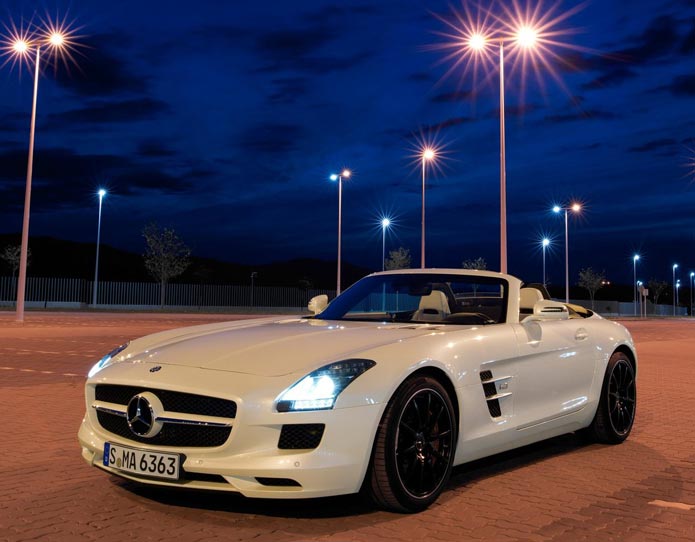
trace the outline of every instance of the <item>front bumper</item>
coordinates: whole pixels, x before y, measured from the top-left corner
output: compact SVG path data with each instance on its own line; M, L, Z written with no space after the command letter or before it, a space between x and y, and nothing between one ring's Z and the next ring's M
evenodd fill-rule
M232 389L241 390L252 384L238 375L228 378L222 375L204 387L177 386L176 382L192 382L186 373L191 368L167 367L168 382L157 381L157 387L205 394L234 400L240 406L230 436L223 445L209 448L160 446L130 440L108 432L101 427L93 408L95 377L86 387L87 410L78 434L83 457L87 463L122 477L152 485L238 492L248 497L283 498L312 498L359 492L370 459L373 442L383 405L374 404L320 411L277 413L272 407L272 400L244 399L245 393L230 395L226 390ZM183 454L181 479L173 481L142 477L103 466L104 442L159 452ZM319 446L309 450L279 449L278 444L283 424L326 424ZM273 480L295 481L296 485L273 485ZM113 378L109 378L109 384L119 383ZM133 383L130 378L122 384Z

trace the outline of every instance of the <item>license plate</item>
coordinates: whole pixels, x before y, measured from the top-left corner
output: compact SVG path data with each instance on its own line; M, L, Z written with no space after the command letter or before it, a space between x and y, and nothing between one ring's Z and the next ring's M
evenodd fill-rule
M107 442L104 449L103 462L104 466L131 473L150 477L177 480L179 476L180 464L180 455L149 451L113 444Z

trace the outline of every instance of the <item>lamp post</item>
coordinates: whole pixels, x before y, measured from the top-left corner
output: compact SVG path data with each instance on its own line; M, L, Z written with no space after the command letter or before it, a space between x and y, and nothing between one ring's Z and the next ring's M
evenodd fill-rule
M647 312L643 310L644 297L643 294L643 282L641 281L636 281L636 286L639 293L639 316L643 318L643 312Z
M426 177L426 168L427 162L434 160L436 156L436 153L434 149L430 147L426 147L422 149L421 156L422 178L422 199L421 222L421 268L425 269L425 199Z
M634 295L633 299L634 307L634 315L637 316L637 287L636 270L636 266L637 262L640 258L640 255L636 254L633 257L633 281Z
M676 271L677 267L678 269L678 264L676 263L677 264L673 264L672 271L672 275L673 297L673 316L677 315L676 314L676 299L677 295L676 286L676 276L675 278Z
M565 291L566 303L569 303L569 261L568 238L568 213L570 210L577 213L581 210L581 206L577 202L568 207L562 207L555 205L552 212L559 213L564 210L565 245Z
M254 292L255 280L258 274L257 272L253 271L250 276L251 283L250 298L250 308L253 309L254 307Z
M342 184L343 178L348 179L351 175L351 171L345 168L340 174L332 174L329 178L333 181L337 181L339 186L338 209L338 236L337 259L337 279L336 296L341 294L341 251L342 229Z
M675 292L676 298L675 303L676 301L676 307L680 306L679 305L679 291L681 283L681 281L682 280L678 279L676 281L676 287Z
M386 270L385 269L385 236L386 230L390 225L391 222L389 218L383 218L381 222L382 228L382 271Z
M499 89L500 155L500 269L501 273L507 273L507 222L506 199L506 165L505 108L504 59L504 42L512 42L522 49L531 49L535 46L538 36L538 31L528 26L519 26L512 37L499 37L491 38L480 33L473 33L468 37L467 46L474 51L482 52L486 47L488 43L497 43L499 47Z
M691 272L689 276L690 276L690 315L693 316L693 288L695 281L695 272Z
M107 192L103 188L98 191L99 200L98 221L97 237L96 250L95 273L94 279L93 292L92 304L94 307L97 303L98 281L99 260L100 240L101 221L102 211L102 203L103 199Z
M34 37L25 32L15 33L7 48L16 58L28 60L33 53L31 48L35 48L33 94L27 169L23 217L22 234L16 308L16 321L24 322L28 243L32 179L33 171L33 161L39 76L40 70L41 49L44 45L55 50L66 48L66 36L59 28L51 27Z
M546 250L550 243L550 240L547 238L543 238L542 241L542 255L543 269L543 273L542 282L544 287L545 287L547 282L546 275Z

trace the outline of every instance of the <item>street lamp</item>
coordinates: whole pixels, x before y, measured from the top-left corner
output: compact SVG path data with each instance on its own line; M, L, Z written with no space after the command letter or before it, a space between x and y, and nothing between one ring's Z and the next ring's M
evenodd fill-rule
M330 180L338 182L339 189L338 208L338 238L337 261L337 280L336 295L341 294L341 249L342 227L342 184L343 178L348 179L351 175L351 171L348 169L344 169L341 173L330 175Z
M640 255L636 254L633 257L633 281L634 295L633 299L634 305L634 315L637 316L637 287L636 270L636 266L637 262L640 258Z
M385 237L386 229L390 226L391 222L389 218L383 218L381 222L382 230L382 271L386 270L385 269Z
M679 304L679 291L681 283L681 279L677 279L676 284L676 288L675 292L676 296L676 306L680 305Z
M673 264L672 271L673 279L672 277L673 293L673 316L677 315L676 314L676 299L677 295L676 288L676 276L675 278L676 271L677 267L678 269L678 264Z
M34 81L27 169L23 218L19 273L17 292L16 321L23 322L24 318L29 227L32 177L37 103L41 53L42 45L50 49L56 56L71 45L68 39L68 28L61 24L57 25L48 24L46 29L33 35L23 30L14 30L9 38L3 40L4 54L13 56L16 60L30 62L35 48L34 69Z
M482 53L489 43L497 43L499 47L499 101L500 141L500 269L502 273L507 273L507 222L506 199L506 153L505 130L505 100L504 77L504 42L511 42L522 50L533 49L537 43L538 31L530 26L524 25L518 27L512 36L500 36L491 38L479 32L472 33L468 38L466 46L473 51Z
M426 177L426 167L427 163L433 161L437 156L436 151L434 148L426 146L422 149L421 154L422 180L422 199L421 222L421 268L425 269L425 199Z
M568 207L553 206L553 212L558 213L564 211L565 242L565 291L566 303L569 303L569 262L568 239L568 212L571 211L578 213L581 209L581 205L577 203L574 203Z
M693 316L693 288L695 281L695 272L691 272L689 276L690 276L690 315Z
M93 306L97 304L98 276L99 262L100 236L101 225L102 207L102 201L107 192L103 188L98 191L99 200L98 221L96 252L95 275L93 289L93 293L92 304Z
M545 287L547 282L546 275L546 250L550 243L550 239L546 238L542 238L542 255L543 269L542 282L544 287Z

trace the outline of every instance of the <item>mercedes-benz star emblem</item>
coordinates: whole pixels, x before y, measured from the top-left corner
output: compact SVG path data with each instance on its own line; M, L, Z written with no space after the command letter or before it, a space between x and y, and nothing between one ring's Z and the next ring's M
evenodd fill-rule
M142 437L149 438L153 437L161 431L163 424L157 421L156 412L163 410L160 402L154 394L146 392L132 397L127 406L126 417L129 428L136 435Z

